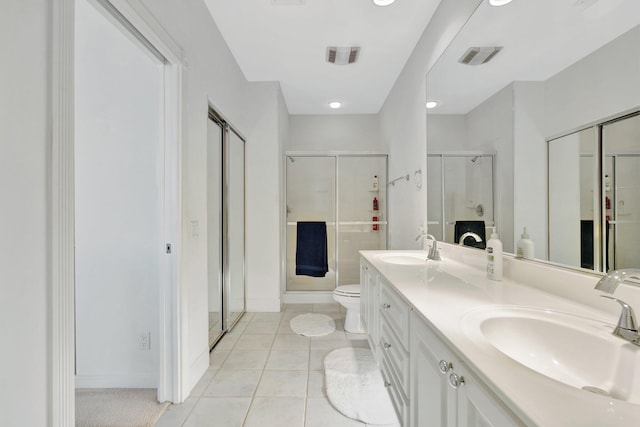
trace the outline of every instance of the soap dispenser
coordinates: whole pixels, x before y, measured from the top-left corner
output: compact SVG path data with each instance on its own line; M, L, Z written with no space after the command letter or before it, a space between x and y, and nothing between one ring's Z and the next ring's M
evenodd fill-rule
M534 245L533 241L529 239L529 235L527 234L526 227L524 227L521 237L517 242L516 247L516 257L519 258L529 259L533 259L535 255Z
M493 231L486 245L487 261L487 278L498 281L502 280L503 268L503 260L502 245L494 226Z

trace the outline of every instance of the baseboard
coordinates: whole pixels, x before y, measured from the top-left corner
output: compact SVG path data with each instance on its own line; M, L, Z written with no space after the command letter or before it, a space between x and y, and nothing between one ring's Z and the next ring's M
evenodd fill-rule
M209 358L210 354L208 348L203 352L201 353L191 365L189 371L189 375L190 387L188 391L189 395L193 390L193 389L198 383L206 371L209 367L210 362Z
M285 292L283 296L283 300L285 304L310 304L333 303L336 301L333 298L333 293L329 291L310 291L308 292Z
M128 375L119 374L115 375L75 375L75 388L157 388L157 376L153 374L130 374Z
M281 299L270 299L262 298L264 299L252 298L248 298L246 301L246 312L281 312Z

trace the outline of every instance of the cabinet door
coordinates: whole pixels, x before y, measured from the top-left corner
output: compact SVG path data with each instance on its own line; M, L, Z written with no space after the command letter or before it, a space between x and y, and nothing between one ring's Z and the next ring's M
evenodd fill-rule
M360 282L361 290L360 305L361 303L360 312L360 318L366 332L370 334L370 317L369 313L371 309L371 297L370 288L368 282L370 271L368 265L361 260L360 269Z
M470 372L466 367L459 363L455 370L456 374L464 378L464 383L459 386L457 390L458 408L458 427L505 427L518 426L522 425L499 401L495 399L486 387L475 377Z
M411 319L411 327L412 333L410 346L411 364L411 394L410 399L411 427L455 427L457 414L456 391L448 384L448 375L452 372L453 362L453 354L443 345L439 339L416 314L412 312Z

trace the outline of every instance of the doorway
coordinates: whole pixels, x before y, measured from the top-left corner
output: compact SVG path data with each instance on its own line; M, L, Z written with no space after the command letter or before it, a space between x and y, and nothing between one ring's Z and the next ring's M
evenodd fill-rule
M209 346L211 350L222 336L231 329L244 313L246 308L245 297L245 138L219 113L211 107L208 113L207 138L207 250Z
M165 213L176 201L166 196L169 173L165 166L175 160L165 151L168 145L166 93L167 78L166 59L110 2L77 0L75 4L75 145L74 149L75 285L75 384L77 388L156 388L159 401L176 399L166 374L168 344L165 333L163 296L168 282L174 284L171 273L166 230L174 229Z

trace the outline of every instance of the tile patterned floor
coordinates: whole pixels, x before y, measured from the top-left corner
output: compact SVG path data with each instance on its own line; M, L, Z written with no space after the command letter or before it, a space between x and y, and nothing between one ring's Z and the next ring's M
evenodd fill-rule
M344 314L343 308L337 304L293 304L286 306L282 313L246 313L232 331L223 338L210 355L210 367L184 403L170 406L157 423L156 427L348 427L366 426L363 423L347 418L333 408L326 397L324 382L323 360L326 354L335 349L349 346L368 347L365 335L345 333L343 328ZM328 336L308 338L294 334L289 325L290 319L304 312L323 312L336 320L336 331Z

